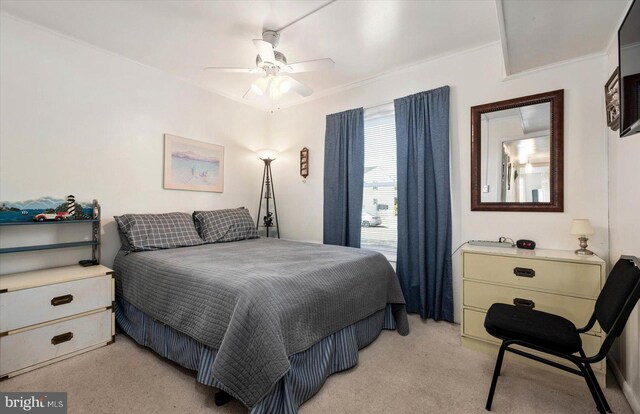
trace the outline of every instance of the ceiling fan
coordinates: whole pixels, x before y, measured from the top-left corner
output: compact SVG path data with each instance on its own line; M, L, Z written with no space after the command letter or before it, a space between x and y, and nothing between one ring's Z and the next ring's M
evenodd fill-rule
M262 39L254 39L253 43L258 52L256 59L256 68L212 67L207 67L203 70L227 73L265 74L253 82L242 98L249 99L264 96L274 100L291 91L295 92L304 97L311 95L313 90L294 78L290 74L331 69L334 65L334 61L328 58L292 63L288 63L284 54L275 50L279 43L280 35L277 31L265 30L262 35Z

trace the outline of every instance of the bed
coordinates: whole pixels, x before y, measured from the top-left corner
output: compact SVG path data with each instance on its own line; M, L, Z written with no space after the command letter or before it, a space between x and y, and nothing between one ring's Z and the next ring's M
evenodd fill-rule
M404 336L409 331L403 296L395 272L384 256L370 250L261 238L152 251L130 252L121 249L115 260L116 290L116 319L121 329L140 344L189 369L197 371L197 381L224 391L247 406L251 413L295 413L300 405L313 396L332 373L347 369L357 364L357 351L372 342L383 329L394 329Z

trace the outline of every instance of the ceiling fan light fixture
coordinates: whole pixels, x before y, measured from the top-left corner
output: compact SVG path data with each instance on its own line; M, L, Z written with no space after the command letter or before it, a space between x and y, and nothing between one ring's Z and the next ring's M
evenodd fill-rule
M251 88L254 93L259 96L261 96L267 91L269 84L269 79L266 77L262 77L258 79L257 79L251 84Z
M251 86L252 89L254 93L260 96L263 95L263 91L260 88L256 83L253 83Z
M312 89L291 76L281 76L286 73L293 74L332 69L335 63L331 58L317 59L289 64L285 55L274 48L278 46L280 36L278 32L270 30L264 30L262 39L253 39L252 41L257 52L255 68L219 67L206 67L205 69L212 72L227 73L263 73L262 77L253 81L243 96L243 99L251 99L262 97L274 101L281 99L283 95L293 92L303 97L307 97L314 93Z
M528 163L525 166L525 173L527 174L531 174L533 171L533 167L531 163L530 162L526 162Z
M528 163L529 152L522 151L518 154L518 158L519 164L524 164Z
M292 86L290 81L287 79L285 79L285 80L281 82L279 88L281 93L284 94L285 94L290 91L291 87Z

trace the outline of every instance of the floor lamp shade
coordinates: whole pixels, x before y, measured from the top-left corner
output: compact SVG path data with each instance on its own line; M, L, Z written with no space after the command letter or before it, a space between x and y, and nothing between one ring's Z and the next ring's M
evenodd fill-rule
M277 151L270 149L261 149L256 151L260 159L265 160L275 160L278 155Z

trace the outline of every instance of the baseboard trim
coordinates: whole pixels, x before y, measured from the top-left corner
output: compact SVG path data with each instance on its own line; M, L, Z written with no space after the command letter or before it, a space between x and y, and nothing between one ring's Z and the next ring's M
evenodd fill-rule
M607 364L610 368L622 390L632 410L636 414L640 414L640 397L635 395L631 387L626 381L621 372L618 366L616 361L612 358L608 358Z

